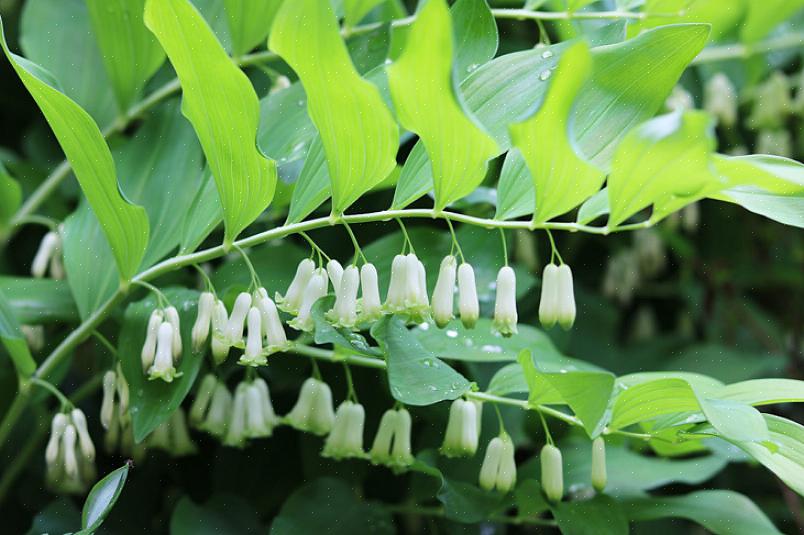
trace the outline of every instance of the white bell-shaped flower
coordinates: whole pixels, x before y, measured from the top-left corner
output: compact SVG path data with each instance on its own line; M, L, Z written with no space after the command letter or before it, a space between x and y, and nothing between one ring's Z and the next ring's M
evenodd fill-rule
M429 299L427 294L426 277L426 272L423 264L414 253L409 253L405 258L406 263L405 272L404 303L404 310L410 317L411 321L416 322L420 322L426 320L429 314Z
M516 302L516 281L515 274L512 268L508 266L503 266L498 273L496 284L496 294L493 326L494 330L506 338L517 333L517 322L518 320Z
M207 373L200 383L196 393L195 398L191 407L189 415L190 424L198 428L202 423L208 410L214 392L217 385L217 379L213 373Z
M514 487L516 480L515 448L510 436L503 432L500 436L493 438L488 445L479 476L479 486L487 491L495 490L501 493L507 493Z
M552 502L560 502L563 496L563 467L562 454L558 448L547 443L542 449L540 454L541 474L541 482L544 493L548 500Z
M408 279L407 272L408 263L406 255L396 255L392 262L390 280L385 303L385 309L391 313L404 311L406 307L405 301L406 291L406 287Z
M409 412L403 408L398 410L390 409L384 413L369 454L372 463L381 464L395 468L404 468L413 463L413 456L411 452L411 418Z
M541 295L539 307L539 317L541 325L545 328L550 328L555 325L558 319L559 284L558 283L558 266L551 263L546 265L543 272L541 290Z
M341 284L341 280L344 273L344 268L338 260L334 259L330 259L326 266L327 273L330 281L334 290L337 291Z
M178 361L182 353L182 343L180 325L180 318L177 310L174 306L170 306L164 309L165 317L165 321L171 324L173 330L172 353L174 363Z
M275 296L276 303L280 309L292 314L297 314L302 303L303 294L315 269L315 263L308 258L301 261L298 266L294 277L284 296L277 293Z
M260 400L262 407L262 413L265 423L269 428L269 432L272 432L273 428L277 426L281 423L274 410L271 399L269 389L267 384L263 379L259 377L253 380L252 385L260 394Z
M247 398L248 390L248 383L242 382L236 387L233 399L231 414L227 431L223 443L228 446L237 447L243 447L247 437L246 433L248 402Z
M68 477L79 477L79 472L78 457L76 452L77 432L73 424L68 424L66 427L62 436L62 446L64 458L64 468Z
M103 428L109 430L113 418L115 415L115 399L116 385L117 381L115 372L110 370L105 373L103 377L102 388L103 393L100 414L100 421Z
M43 278L47 272L47 268L53 257L59 253L60 247L60 237L57 231L51 231L46 233L41 242L32 262L31 272L33 277L38 278Z
M157 337L160 326L163 322L164 316L163 311L156 309L151 314L147 326L146 336L141 353L141 360L143 371L147 373L153 364L155 359L157 344Z
M225 435L229 424L232 413L232 396L226 386L223 382L218 382L215 386L211 400L205 417L199 428L214 436L221 438Z
M477 450L479 434L477 411L476 405L470 401L464 400L459 398L452 402L444 440L440 450L445 456L450 457L473 456Z
M193 351L199 352L209 336L212 320L212 315L215 304L215 296L210 292L202 292L199 297L196 320L193 326L191 335Z
M576 307L574 295L573 280L572 272L570 268L567 264L562 264L558 269L558 298L557 319L560 326L565 330L569 330L574 323L576 315Z
M605 443L603 437L597 437L592 443L592 456L591 481L594 489L598 492L603 492L607 483L607 473L606 460Z
M383 314L381 300L379 292L378 277L377 270L373 264L367 263L362 266L360 270L361 298L361 308L360 321L367 322L372 322L380 318Z
M335 415L332 429L326 440L322 454L323 456L336 459L353 458L361 458L365 456L363 449L363 440L365 416L363 405L346 400L339 406Z
M280 318L277 307L274 302L265 294L256 298L256 305L260 311L262 320L262 328L268 352L280 351L288 347L288 343L285 331Z
M117 392L119 405L118 409L121 414L128 412L129 402L129 386L122 371L120 363L118 363L116 372L117 382Z
M226 327L228 323L228 314L224 303L220 300L216 300L215 304L213 308L211 324L213 334L211 344L211 350L214 362L219 365L225 360L228 355L231 344L227 341L226 332Z
M478 298L474 271L471 265L467 263L462 263L458 269L459 312L461 321L464 327L468 329L474 328L479 318L479 302Z
M289 413L284 418L287 423L298 430L309 432L318 435L326 435L332 428L334 420L334 413L331 390L327 384L317 379L310 377L303 384L297 402Z
M246 318L251 307L252 303L252 297L250 293L246 292L241 292L236 299L226 325L225 335L231 345L234 345L242 342Z
M148 372L149 380L161 379L167 382L171 382L180 375L175 369L174 364L172 351L174 335L173 326L167 322L163 322L159 327L157 337L156 355L152 365Z
M433 318L437 326L441 328L445 327L453 317L454 299L454 293L456 281L457 269L457 263L454 256L448 255L442 261L440 265L439 272L432 298L432 306Z
M50 436L45 451L45 458L48 472L57 470L56 464L58 461L61 448L61 440L66 428L70 421L67 415L62 413L58 413L52 418Z
M61 239L59 235L59 239L50 260L49 269L51 278L58 280L64 279L66 276L66 272L63 261L63 247Z
M738 115L738 95L734 86L727 75L719 71L706 82L704 89L704 109L715 118L722 127L730 128L736 124Z
M85 414L80 409L76 408L70 412L70 417L78 435L78 439L80 452L88 461L94 461L96 452L93 442L89 434L87 422Z
M255 366L263 365L267 363L266 357L263 353L263 349L262 344L263 340L262 329L262 315L260 311L256 306L252 306L249 310L247 317L247 334L244 355L240 358L239 363L244 365Z
M308 332L312 331L314 327L314 322L312 316L312 309L314 304L321 298L327 295L329 278L323 267L315 270L309 281L307 286L304 291L301 306L299 307L298 316L289 322L290 326L297 330Z
M340 286L336 288L336 299L333 308L327 314L327 318L337 326L343 327L351 329L357 324L357 297L359 289L360 277L357 266L351 265L345 269L340 279Z

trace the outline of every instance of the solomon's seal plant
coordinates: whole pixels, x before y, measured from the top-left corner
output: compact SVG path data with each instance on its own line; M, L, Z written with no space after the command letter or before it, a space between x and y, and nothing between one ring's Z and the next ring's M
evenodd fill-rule
M466 522L495 532L537 529L626 535L637 522L667 533L689 533L694 522L719 535L803 530L804 450L801 311L804 172L801 157L804 104L801 1L449 0L9 0L0 3L4 126L0 135L0 506L7 532L194 532L206 525L225 532L452 533Z

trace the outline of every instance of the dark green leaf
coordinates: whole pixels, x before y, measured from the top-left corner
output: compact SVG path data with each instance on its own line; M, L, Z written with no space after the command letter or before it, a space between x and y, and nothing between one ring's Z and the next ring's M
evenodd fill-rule
M19 207L22 199L22 191L18 182L8 173L0 160L0 234L4 231L7 223Z
M312 315L315 327L314 334L314 340L316 344L332 344L338 348L342 348L348 352L361 354L374 357L380 356L382 354L377 348L371 347L364 337L347 329L339 328L334 327L325 317L326 312L334 306L335 298L332 294L318 300L314 305L312 309Z
M550 507L563 535L625 535L629 533L628 519L618 502L606 495L598 495L591 499L584 501L561 502Z
M94 533L100 526L111 511L120 496L126 481L131 464L128 463L108 474L94 485L90 491L84 504L82 515L82 529L87 533Z
M26 378L31 376L36 370L36 364L31 355L26 342L22 334L17 320L4 294L0 291L0 339L8 352L17 371L18 375Z
M7 299L7 303L20 323L35 325L56 322L71 322L78 319L78 312L69 287L66 281L50 279L19 278L0 276L0 289Z
M170 521L170 535L219 535L227 533L255 533L262 532L263 528L260 523L258 514L251 505L238 496L226 494L216 494L208 501L202 505L198 505L189 498L185 496L181 498L173 511Z
M455 47L454 68L457 77L460 81L479 67L493 58L496 53L499 39L496 23L486 0L457 0L450 9L453 23Z

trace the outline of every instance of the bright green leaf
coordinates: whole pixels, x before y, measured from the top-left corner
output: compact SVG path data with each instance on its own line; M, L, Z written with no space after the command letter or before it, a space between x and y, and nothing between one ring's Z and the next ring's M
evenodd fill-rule
M26 378L32 375L36 369L36 363L31 355L26 341L20 330L18 322L4 294L0 291L0 339L8 352L19 375Z
M325 151L330 179L334 213L340 214L356 200L385 178L394 168L399 136L398 128L375 85L360 77L351 60L339 32L335 16L328 2L322 4L316 0L301 0L293 2L285 2L276 17L275 28L269 39L269 47L279 54L299 75L307 95L308 112L319 133Z
M619 429L642 421L646 421L658 416L680 412L696 412L701 410L697 397L687 381L674 378L666 378L643 383L632 386L618 394L613 406L610 429Z
M740 35L742 42L751 43L758 41L764 37L776 26L793 15L804 7L804 0L765 0L761 2L749 1L747 14L740 28Z
M275 17L282 3L282 0L223 0L228 20L233 54L239 56L247 53L264 40L269 33Z
M497 155L499 150L496 143L475 121L462 104L455 82L452 66L454 45L449 11L444 0L428 0L419 11L410 31L405 49L398 59L387 70L392 95L400 122L404 127L418 134L427 150L432 168L436 210L440 210L471 192L484 179L488 160Z
M291 200L286 223L290 224L300 222L322 204L326 201L330 194L328 186L329 180L329 172L327 168L327 159L324 146L320 137L315 137L308 151L306 159L295 185Z
M140 95L146 83L164 61L165 55L159 44L143 23L143 15L145 0L88 0L87 5L90 21L101 52L106 70L115 92L119 108L125 112Z
M120 193L117 182L114 162L108 146L96 124L86 111L64 94L30 73L8 49L2 29L0 24L0 35L3 49L12 66L41 109L56 136L91 207L99 221L112 250L122 278L127 281L134 275L143 257L148 240L148 218L144 208L129 203Z
M755 406L773 404L795 402L804 402L804 381L789 379L756 379L736 383L725 386L713 395L719 399L737 401Z
M235 66L198 11L186 0L147 0L144 22L160 41L176 71L183 90L182 111L192 124L200 141L216 182L222 206L225 225L225 243L230 244L244 228L256 219L269 204L273 196L277 176L275 162L264 157L255 146L259 114L259 105L255 91L246 75Z
M804 194L786 195L774 194L758 188L740 186L722 192L722 196L727 198L746 209L780 223L804 229Z
M535 201L534 185L522 154L518 149L513 148L507 152L501 171L497 191L497 203L495 215L495 219L502 220L513 219L534 213Z
M93 486L84 504L82 515L82 528L87 533L94 533L101 525L117 501L124 487L131 464L128 463L108 474Z
M563 53L544 101L537 113L523 122L510 126L512 141L522 154L527 164L534 183L536 197L534 222L541 223L560 215L575 207L599 190L605 178L604 173L578 156L569 135L569 117L573 102L591 69L592 59L585 43L578 43Z
M200 175L200 185L191 205L191 209L187 212L182 225L180 248L180 253L185 254L195 251L203 241L218 225L223 219L223 215L216 184L210 169L206 167Z

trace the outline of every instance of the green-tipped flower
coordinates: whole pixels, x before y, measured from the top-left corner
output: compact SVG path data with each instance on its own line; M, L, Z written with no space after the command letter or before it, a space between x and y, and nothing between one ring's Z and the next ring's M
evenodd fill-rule
M444 440L440 450L445 456L450 457L473 456L477 450L479 434L478 424L477 407L473 402L457 398L452 404Z
M309 258L301 261L297 268L294 278L284 296L278 293L275 296L275 301L280 309L292 314L297 314L301 305L304 291L307 286L315 268L315 263Z
M212 315L215 305L215 296L210 292L202 292L199 297L196 320L193 326L191 333L193 351L198 352L201 350L209 335L212 319Z
M272 406L267 385L260 377L252 381L245 381L240 383L235 392L231 420L224 444L240 447L244 445L247 439L266 437L271 436L275 426L279 423Z
M541 465L542 485L543 490L548 500L552 502L560 502L563 496L563 469L562 456L560 451L557 447L547 444L542 448L540 456Z
M284 418L289 425L299 430L322 436L327 434L331 431L334 420L334 413L331 390L327 384L317 379L310 377L303 384L297 402L289 413Z
M289 322L290 326L297 330L309 332L313 330L314 324L312 316L312 310L313 306L317 300L327 295L329 281L326 269L320 268L314 271L302 295L302 301L298 311L298 316Z
M341 274L339 279L340 285L335 287L336 299L333 308L327 313L327 317L334 325L351 329L354 327L358 320L357 309L357 297L359 289L360 279L359 269L353 265L349 265Z
M174 306L170 306L164 309L166 323L169 322L173 330L173 336L171 349L174 362L178 361L182 354L182 343L180 325L180 318L177 310Z
M228 314L224 303L217 299L213 308L211 321L212 333L211 349L214 362L219 365L225 360L228 355L231 344L227 341L226 328L228 321Z
M405 289L407 278L407 260L405 255L396 255L392 262L390 280L385 303L385 309L391 313L400 312L405 310Z
M516 279L515 274L512 268L508 266L503 266L498 273L496 284L496 294L493 327L495 331L505 337L509 337L517 332L517 323L518 319L516 303Z
M141 353L141 360L143 372L147 373L154 363L157 345L157 337L160 326L163 322L164 316L161 310L157 309L151 312L147 326L146 336Z
M440 328L445 327L453 317L454 297L454 293L456 281L456 274L457 266L455 257L451 255L447 255L441 262L438 276L432 297L432 304L433 318L436 324Z
M170 322L164 321L159 327L157 334L156 354L152 365L148 371L148 376L149 380L160 379L169 383L182 374L177 372L174 366L173 347L174 333L174 329Z
M243 338L243 333L247 316L252 304L252 296L247 292L241 292L237 297L233 306L232 311L227 321L224 335L230 346L242 342Z
M153 449L161 449L173 457L180 457L190 455L197 453L197 447L190 437L187 425L185 414L183 408L178 408L173 412L169 418L156 427L148 437L147 442L147 447Z
M264 289L260 289L255 300L256 305L260 311L262 319L262 328L265 339L266 346L269 353L286 349L288 345L287 337L275 304L268 296Z
M551 328L557 323L558 299L558 266L551 263L546 265L543 271L541 287L541 294L539 308L539 317L541 325L545 328Z
M605 451L605 443L603 437L597 437L592 444L592 457L591 480L594 489L599 492L603 492L605 488L607 481L606 454Z
M349 401L344 401L338 408L334 418L332 429L326 440L322 455L328 457L336 459L366 457L363 448L363 436L365 416L363 405Z
M203 422L198 425L200 429L212 435L220 438L224 436L228 427L232 411L232 397L226 386L223 382L218 382L214 389L210 403L205 415Z
M560 326L565 330L569 330L574 323L576 315L576 307L574 295L573 277L570 267L566 264L562 264L558 269L558 296L557 319Z
M200 383L190 410L189 417L190 424L195 427L199 427L202 423L208 410L215 390L217 385L217 378L211 372L204 376Z
M382 306L379 291L377 270L373 264L367 263L362 266L360 270L361 298L361 306L360 321L367 322L371 322L380 318L383 314Z
M406 409L402 408L397 410L390 409L383 415L371 449L369 453L372 463L381 464L395 468L403 468L411 465L414 460L411 450L411 418L409 413Z
M459 307L459 312L461 321L464 327L468 329L474 328L479 317L479 302L478 298L474 271L471 265L467 263L463 263L459 266L457 275L458 279Z
M496 490L502 493L507 493L513 488L516 482L516 467L514 455L515 451L513 441L504 431L499 437L495 437L489 442L479 476L479 486L488 491Z
M239 361L240 364L251 366L257 366L267 364L267 358L263 352L262 315L260 311L256 306L252 306L249 310L247 317L247 334L244 352Z

